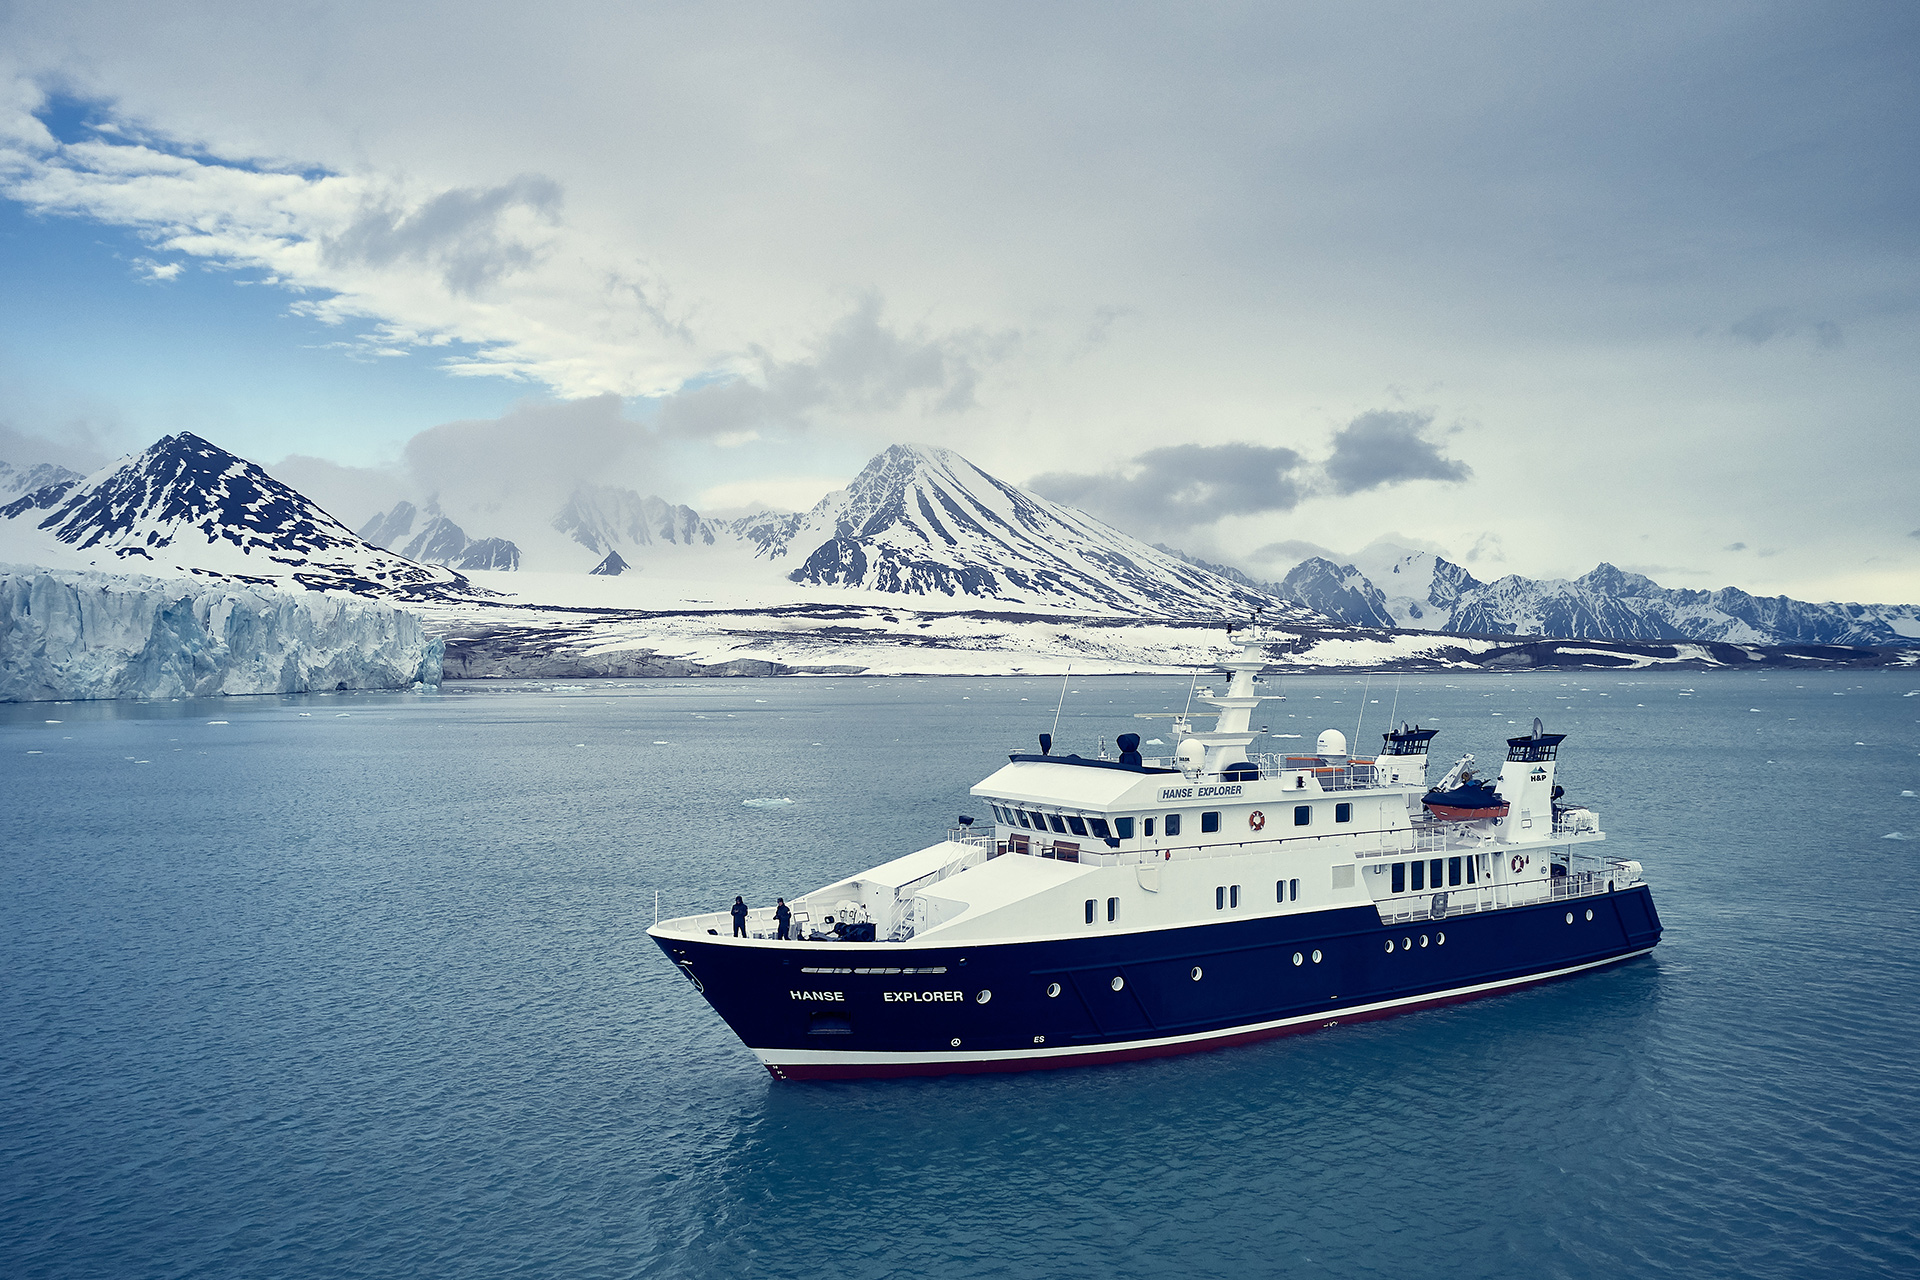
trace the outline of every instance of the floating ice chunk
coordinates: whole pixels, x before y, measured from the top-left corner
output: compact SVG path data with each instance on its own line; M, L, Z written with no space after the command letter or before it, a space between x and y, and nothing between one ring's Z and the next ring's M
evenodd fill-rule
M577 748L583 748L587 745L584 743L577 743L573 745Z
M229 724L229 721L223 720L211 720L205 723L212 725L225 725Z
M667 740L654 740L652 744L655 745L671 745Z
M1749 712L1761 712L1762 709L1758 708L1749 708Z
M766 808L789 806L793 805L794 801L789 798L749 798L742 801L745 807Z
M312 713L297 713L299 718L312 718Z
M1903 832L1896 831L1885 834L1882 838L1888 840L1899 840L1903 841L1908 838Z
M1291 733L1284 733L1282 734L1276 734L1271 736L1284 739L1301 739L1303 735Z
M1912 790L1904 790L1900 793L1902 797L1909 798L1916 797L1916 792Z
M350 718L350 713L336 713L335 718Z
M763 704L768 700L762 699L753 699L756 703Z
M42 750L33 749L35 750L28 750L25 754L43 754Z

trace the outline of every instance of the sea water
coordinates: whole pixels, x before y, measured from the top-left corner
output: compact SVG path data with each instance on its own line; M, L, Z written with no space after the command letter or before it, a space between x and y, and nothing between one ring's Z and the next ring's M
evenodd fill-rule
M1840 1276L1920 1274L1920 1085L1915 1082L1920 979L1920 672L1597 673L1570 675L1287 678L1257 715L1282 751L1337 727L1364 746L1394 718L1440 727L1435 767L1468 750L1491 764L1537 715L1566 739L1562 783L1601 814L1611 855L1642 860L1667 932L1654 956L1522 993L1264 1044L1161 1061L1020 1075L830 1084L774 1083L643 934L654 916L771 902L936 840L959 812L987 815L966 789L1058 721L1059 749L1089 751L1185 700L1181 679L838 679L450 686L444 693L17 706L0 709L0 1268L6 1277L1191 1276Z

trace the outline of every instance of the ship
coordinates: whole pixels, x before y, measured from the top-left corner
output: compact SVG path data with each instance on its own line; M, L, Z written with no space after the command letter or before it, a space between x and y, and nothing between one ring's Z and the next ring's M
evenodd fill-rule
M1231 632L1225 693L1201 692L1202 710L1172 715L1170 754L1144 756L1138 733L1117 734L1114 752L1055 753L1048 734L970 789L993 821L962 819L937 842L791 899L785 938L772 908L750 908L740 930L727 910L658 921L648 935L776 1080L862 1079L1079 1067L1214 1049L1432 1008L1586 973L1650 954L1663 930L1640 862L1608 857L1597 813L1565 799L1555 779L1564 736L1543 729L1509 740L1491 805L1465 810L1432 804L1426 764L1437 729L1391 726L1372 758L1353 754L1339 729L1319 733L1313 755L1252 752L1266 640L1254 625Z

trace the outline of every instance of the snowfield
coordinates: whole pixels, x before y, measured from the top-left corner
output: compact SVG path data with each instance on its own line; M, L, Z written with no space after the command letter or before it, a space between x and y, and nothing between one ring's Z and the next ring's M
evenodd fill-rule
M388 605L338 593L278 590L189 580L0 565L0 702L288 693L338 689L388 689L439 685L444 644L428 635L417 617Z

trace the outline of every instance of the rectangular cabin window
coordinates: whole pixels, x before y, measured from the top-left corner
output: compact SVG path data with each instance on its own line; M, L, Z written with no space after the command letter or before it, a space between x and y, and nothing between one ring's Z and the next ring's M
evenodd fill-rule
M1215 811L1202 813L1202 833L1217 833L1219 829L1219 813Z
M1143 834L1145 838L1152 838L1155 834L1155 818L1151 817L1147 817L1143 819Z
M1107 921L1112 922L1117 921L1119 905L1119 899L1116 897L1111 897L1107 899Z
M1470 855L1465 858L1465 865L1466 883L1471 885L1476 883L1476 857Z
M1225 907L1225 897L1226 891L1224 886L1218 886L1216 889L1216 910L1223 910Z
M1061 815L1057 814L1047 815L1048 824L1051 830L1058 834L1067 834L1067 830Z
M1311 805L1300 805L1294 807L1294 826L1306 826L1310 824L1311 816Z
M1422 861L1415 861L1410 864L1411 868L1411 890L1415 892L1423 891L1425 887L1426 862Z
M1096 900L1092 899L1087 899L1084 905L1085 922L1090 925L1095 922Z
M1053 855L1057 860L1067 862L1078 862L1079 846L1075 843L1057 841L1053 847Z
M1442 888L1443 860L1436 858L1429 863L1430 874L1429 879L1432 888L1436 890Z
M1114 835L1120 839L1129 839L1133 838L1134 819L1130 817L1122 817L1114 820Z
M1290 881L1290 900L1297 901L1299 890L1299 881L1297 878Z
M1022 810L1015 809L1011 811L1017 819L1020 826L1026 828L1031 826L1027 813Z
M1092 835L1103 840L1111 838L1111 834L1107 821L1101 818L1089 818L1087 821Z
M1079 836L1084 836L1088 834L1085 821L1080 816L1070 815L1066 820L1072 834Z
M1352 804L1347 802L1336 803L1335 810L1335 823L1349 823L1352 819Z
M1181 835L1181 815L1176 813L1165 815L1165 836L1174 837Z
M1448 858L1448 886L1459 886L1462 882L1462 859L1456 856Z
M1046 823L1043 815L1035 811L1024 811L1025 815L1030 821L1033 830L1046 831Z
M1406 863L1395 863L1392 867L1392 883L1391 890L1393 894L1399 894L1405 892L1406 887L1405 878Z
M1239 902L1240 886L1236 885L1229 886L1229 905L1234 908L1238 908Z
M1276 882L1276 901L1280 903L1284 903L1288 901L1287 894L1287 880L1280 880Z

